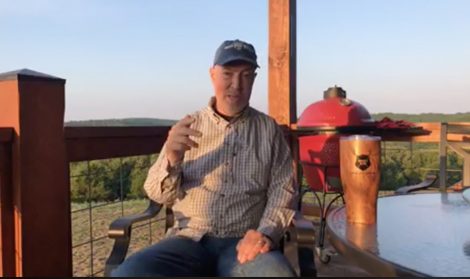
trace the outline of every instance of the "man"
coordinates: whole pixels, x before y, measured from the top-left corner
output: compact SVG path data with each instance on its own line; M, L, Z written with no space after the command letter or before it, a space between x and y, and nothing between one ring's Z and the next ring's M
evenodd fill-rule
M175 224L167 233L166 237L158 243L131 256L113 272L114 276L296 276L287 261L278 249L278 245L284 232L294 215L296 192L293 181L292 157L282 131L270 117L250 107L249 102L258 66L254 47L246 42L236 40L223 42L215 54L214 64L209 71L215 94L206 108L184 118L173 126L158 159L150 169L144 187L149 197L159 203L172 206L175 217Z

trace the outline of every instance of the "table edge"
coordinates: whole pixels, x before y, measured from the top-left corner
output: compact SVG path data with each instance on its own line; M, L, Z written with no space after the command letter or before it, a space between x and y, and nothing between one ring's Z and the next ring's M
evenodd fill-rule
M337 235L330 226L332 217L340 210L345 210L345 206L341 206L332 210L327 216L326 227L328 239L335 249L349 261L354 263L374 276L402 276L425 277L429 277L430 275L419 272L386 260L378 256L364 250L351 243L343 241L343 238Z

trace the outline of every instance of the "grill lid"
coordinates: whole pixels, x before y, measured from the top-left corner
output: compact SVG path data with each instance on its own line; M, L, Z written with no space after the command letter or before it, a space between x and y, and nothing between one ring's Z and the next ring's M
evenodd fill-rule
M365 127L376 126L374 121L365 107L359 103L346 98L346 91L336 85L333 87L329 87L324 93L324 100L313 103L306 108L301 115L297 123L297 127L301 128L338 127Z

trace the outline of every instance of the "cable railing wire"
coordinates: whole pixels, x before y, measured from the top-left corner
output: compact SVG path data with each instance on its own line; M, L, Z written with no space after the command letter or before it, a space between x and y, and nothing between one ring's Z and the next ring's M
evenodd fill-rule
M74 276L95 276L103 273L103 269L98 267L103 264L97 259L95 255L99 249L104 249L104 247L97 247L96 243L107 239L107 228L109 224L103 228L103 223L97 228L95 222L103 222L103 216L99 217L94 215L95 211L99 211L105 208L113 208L113 206L118 206L120 212L120 216L126 215L125 204L130 201L126 200L124 188L131 178L124 174L123 167L126 162L124 158L119 158L117 168L98 171L92 171L92 163L86 160L86 170L80 174L71 175L70 178L75 179L81 177L91 177L94 175L113 175L114 171L118 168L119 176L119 199L109 202L100 203L93 200L93 194L92 183L87 183L87 191L85 201L86 207L81 207L75 202L74 207L80 207L77 209L71 210L72 220L79 222L80 217L76 218L72 217L88 211L88 220L87 229L83 230L72 230L78 237L73 240L79 243L73 244L72 249L81 249L89 244L88 262L90 262L86 268L88 272L85 271L84 267L80 270L74 269ZM153 225L164 224L165 218L157 217L151 220L137 224L133 226L136 229L148 227L144 240L147 240L146 243L151 244L154 239L153 232L154 234ZM149 168L151 164L151 157L146 155L143 164L136 163L132 166L132 170L145 170ZM79 241L79 237L87 239L86 241ZM82 236L84 231L88 231L87 236ZM98 229L104 232L97 234ZM111 222L113 220L106 220L107 221ZM145 204L144 200L141 204Z

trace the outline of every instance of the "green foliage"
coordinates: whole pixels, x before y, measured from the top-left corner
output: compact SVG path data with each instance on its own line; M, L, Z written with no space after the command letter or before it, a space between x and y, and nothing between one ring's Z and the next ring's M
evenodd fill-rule
M386 142L382 144L381 175L380 190L393 191L403 186L413 185L421 182L427 174L432 174L439 175L439 159L438 144L434 143L414 143L414 144L399 142ZM462 179L462 172L463 160L460 156L449 150L447 165L448 171L447 176L447 185L452 185ZM302 189L308 189L308 185L304 176L302 182Z
M385 117L388 117L394 120L404 120L414 122L470 122L470 112L464 113L447 114L437 113L408 114L400 114L387 112L385 113L380 113L372 114L373 119L377 120L381 120Z
M147 175L148 169L155 160L157 155L141 156L85 162L72 163L70 167L71 187L71 198L73 202L100 202L129 199L138 199L146 196L143 187ZM385 142L382 144L381 173L380 190L395 190L399 187L416 184L423 180L427 173L439 175L439 166L438 143L419 143ZM447 163L448 171L448 185L452 185L462 179L463 158L449 150ZM302 184L303 189L308 188L304 177Z
M73 202L102 202L129 199L138 199L146 196L143 187L147 175L148 169L155 160L157 155L141 156L85 162L74 163L70 164L71 187L71 198ZM423 180L426 174L430 173L439 175L439 165L437 144L418 143L411 146L409 143L387 142L382 147L381 178L380 190L394 190L403 186L416 184ZM451 185L462 179L461 171L463 163L463 159L453 152L448 152L448 185ZM302 182L302 188L308 188L305 177Z
M84 202L89 200L92 201L108 200L110 195L110 191L106 188L105 182L107 177L105 173L105 165L99 164L86 164L82 163L77 165L77 170L73 171L78 174L71 179L71 198L73 202Z
M147 173L148 168L157 156L153 155L151 156L143 156L113 159L85 162L73 163L70 165L71 187L71 201L80 203L89 201L93 202L122 200L129 198L141 198L145 197L143 186Z

